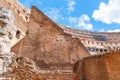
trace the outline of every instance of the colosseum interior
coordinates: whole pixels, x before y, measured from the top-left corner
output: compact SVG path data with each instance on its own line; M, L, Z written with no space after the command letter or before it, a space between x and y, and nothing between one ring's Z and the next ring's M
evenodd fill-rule
M56 23L49 18L42 12L34 6L32 6L30 10L26 8L20 3L16 0L0 0L0 10L4 7L9 10L11 11L14 16L14 23L11 24L16 27L15 31L16 33L11 42L12 47L11 48L11 56L13 52L15 54L14 55L11 59L12 63L7 66L8 67L7 71L3 71L3 73L0 73L0 80L120 80L120 32L106 33L108 32L94 32L81 30L77 30L70 28L67 27L58 23ZM1 16L1 11L0 13L0 27L3 22L1 22L1 21L5 19L4 16ZM2 55L7 56L1 52L0 53L0 61L4 59ZM0 69L2 65L0 63ZM3 67L5 67L6 68L7 67L3 65Z

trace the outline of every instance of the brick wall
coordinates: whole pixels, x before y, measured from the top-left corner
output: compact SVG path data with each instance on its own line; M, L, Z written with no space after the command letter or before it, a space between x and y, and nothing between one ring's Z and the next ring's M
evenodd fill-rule
M99 55L95 55L84 59L83 62L83 74L84 80L120 80L120 52L115 52L111 53L108 53Z
M33 80L76 80L75 77L76 77L76 73L60 73L53 72L49 73L41 73L37 75L34 75Z
M83 72L83 66L84 68L83 64L83 60L79 60L79 62L78 60L74 66L74 67L73 71L76 73L76 77L75 80L83 80L84 79Z
M120 52L116 53L117 52L108 54L105 55L106 61L106 62L108 73L109 80L120 80Z
M17 48L15 45L12 49L13 52L19 52L21 53L20 56L28 57L32 59L42 68L46 68L50 69L52 67L49 65L55 66L53 67L57 68L57 66L55 67L56 64L60 64L58 65L58 69L61 65L61 68L64 67L65 64L72 64L72 65L78 60L90 55L86 49L83 45L78 38L74 38L70 35L65 33L64 32L58 25L51 20L45 15L35 7L32 7L30 18L30 21L28 27L28 35L21 41L17 44ZM21 48L21 51L19 51L20 49ZM19 44L21 44L22 41L22 45ZM19 46L23 46L21 47ZM73 69L72 67L71 69Z
M83 62L84 68L83 67L84 73L84 79L87 80L107 80L108 76L107 78L107 73L105 59L104 55L97 55L99 56L94 56L87 58L85 58Z

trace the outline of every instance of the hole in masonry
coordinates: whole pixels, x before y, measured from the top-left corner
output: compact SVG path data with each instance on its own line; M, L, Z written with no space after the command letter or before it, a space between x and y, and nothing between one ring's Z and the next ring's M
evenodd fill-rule
M19 39L20 39L20 35L21 33L18 29L16 33L16 38Z

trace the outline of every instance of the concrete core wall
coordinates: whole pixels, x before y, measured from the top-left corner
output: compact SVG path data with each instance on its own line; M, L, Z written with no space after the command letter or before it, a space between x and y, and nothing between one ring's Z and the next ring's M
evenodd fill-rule
M27 36L16 45L12 48L12 51L17 53L18 52L20 56L28 57L32 59L43 69L66 69L71 70L73 69L73 65L76 61L85 58L83 57L88 57L90 55L86 49L83 45L78 38L73 38L71 35L64 33L62 29L55 23L51 20L35 7L32 7L29 24L28 25L28 32Z
M113 53L105 55L106 61L106 65L108 72L108 76L110 80L120 80L120 53Z
M84 80L120 80L120 52L111 52L113 53L109 53L101 55L92 56L84 59L83 62L83 74Z
M106 67L105 58L102 54L101 56L96 56L89 58L85 58L83 63L84 67L83 69L84 71L84 79L87 80L108 80L108 76Z

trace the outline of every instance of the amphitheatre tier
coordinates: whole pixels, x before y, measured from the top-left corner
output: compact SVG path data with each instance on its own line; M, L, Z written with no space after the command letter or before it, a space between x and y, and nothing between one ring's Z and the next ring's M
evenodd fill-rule
M120 32L95 32L82 30L78 30L67 27L62 25L58 24L64 31L64 32L69 34L73 36L74 37L80 38L79 39L84 45L91 54L102 53L113 51L120 51Z
M74 37L80 38L79 39L90 53L92 54L101 53L113 51L117 50L118 52L120 49L120 32L114 33L116 32L111 33L103 32L94 32L82 30L77 30L70 28L60 25L58 26L61 27L64 31L64 32L69 34L73 36ZM15 38L13 42L13 45L22 39L26 34L27 29L27 25L29 21L30 9L25 8L23 5L16 0L1 0L0 4L1 4L2 7L3 5L8 8L12 10L12 11L15 16L15 23L14 21L16 28L17 26L17 30L19 34L17 35L21 38Z
M0 67L3 72L6 72L0 74L0 80L120 80L120 33L111 33L93 32L89 31L77 30L65 27L66 26L59 25L54 22L49 18L42 12L34 6L31 8L31 12L29 12L30 10L21 5L17 0L0 0L0 10L2 10L3 10L4 14L0 15L0 20L1 18L0 25L0 31L2 30L6 30L8 37L1 37L0 35L0 39L3 38L3 41L0 41L0 46L0 47L4 47L4 46L1 42L2 42L6 45L5 48L0 48L0 49L3 49L2 53L0 50ZM14 18L11 18L7 17L5 9L9 11L7 12L12 12L15 20L12 23L10 21ZM11 51L7 52L8 55L5 54L8 48L10 49L11 47L9 48L8 42L11 43L12 48ZM15 30L10 32L14 34L14 35L11 39L11 34L8 32L10 31L5 29L7 28L8 30L11 26L10 30ZM5 23L2 19L8 20L6 19L10 20L9 22ZM0 32L1 35L5 35L4 32ZM91 57L90 53L93 54L99 54L97 55L92 55ZM10 23L12 24L5 27L5 25L10 24ZM112 51L119 51L117 52L110 52ZM4 39L8 40L9 37L9 41L4 41L6 40ZM9 63L7 61L12 62L8 64ZM106 54L101 54L101 53L105 53ZM2 70L7 69L4 71ZM13 52L15 53L10 53ZM8 57L10 58L5 58Z

